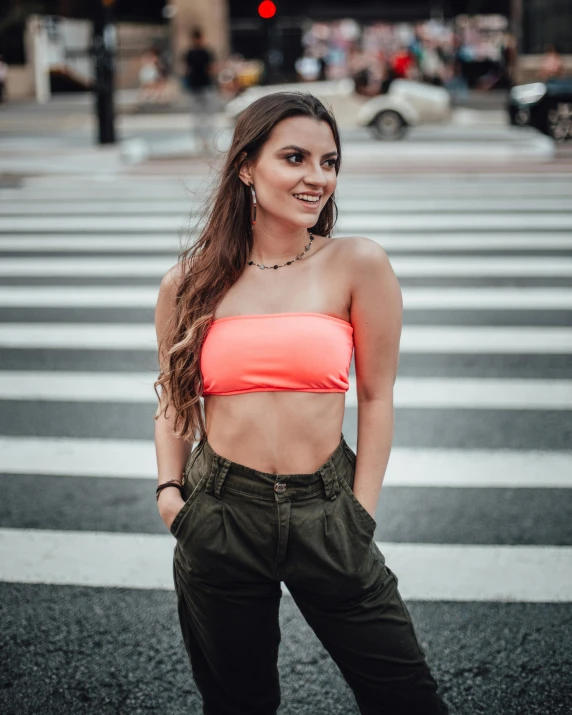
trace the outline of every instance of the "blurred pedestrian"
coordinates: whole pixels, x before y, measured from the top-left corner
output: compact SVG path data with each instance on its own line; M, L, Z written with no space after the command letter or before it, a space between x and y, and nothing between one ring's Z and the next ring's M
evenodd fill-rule
M326 81L328 78L328 47L325 42L321 42L316 45L315 50L315 55L319 63L319 70L318 81Z
M185 68L185 86L192 99L191 111L193 115L195 143L197 153L202 146L203 153L210 154L213 150L210 143L212 134L213 119L216 97L214 78L216 73L214 52L206 46L202 30L197 27L192 30L191 37L191 47L184 56Z
M446 62L447 68L445 85L446 89L450 92L453 102L458 105L467 104L469 97L468 83L464 75L464 65L463 56L464 44L461 36L455 33L452 38L452 43L446 58Z
M505 33L501 46L501 76L500 87L506 89L512 87L514 83L514 72L517 59L516 38L510 33Z
M7 81L8 71L8 66L4 59L2 55L0 55L0 103L3 103L5 100L5 90Z
M442 86L445 75L445 64L436 43L427 41L423 44L419 64L420 71L423 81L438 86Z
M405 78L406 79L413 79L416 73L416 65L415 58L408 48L405 46L401 46L394 54L391 60L391 64L394 76L397 79Z
M349 75L353 80L356 93L365 96L369 96L370 73L369 68L370 60L359 44L353 41L348 47L347 64L347 70Z
M544 81L552 79L558 79L562 77L564 72L564 63L554 44L548 44L544 55L542 59L540 71L540 78Z
M153 46L142 55L140 62L139 78L141 101L145 103L167 105L169 100L168 91L168 69L161 56L161 52L158 47Z

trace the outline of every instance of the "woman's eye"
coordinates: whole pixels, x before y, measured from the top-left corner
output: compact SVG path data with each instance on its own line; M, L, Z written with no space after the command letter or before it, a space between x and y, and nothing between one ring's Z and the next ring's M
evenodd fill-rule
M298 158L303 161L303 156L300 154L292 154L285 157L289 162L292 158ZM330 168L335 168L336 163L337 159L330 159L325 162L328 166ZM290 162L293 163L298 163L296 162Z

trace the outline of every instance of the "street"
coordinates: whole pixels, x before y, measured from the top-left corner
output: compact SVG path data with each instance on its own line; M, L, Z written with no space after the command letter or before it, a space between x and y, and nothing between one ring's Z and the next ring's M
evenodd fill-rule
M395 438L376 514L376 542L396 576L430 665L453 715L566 715L572 711L572 191L570 153L530 130L508 130L492 112L437 130L422 129L404 142L383 146L362 132L344 129L344 153L337 193L339 213L336 235L364 235L380 243L388 253L404 294L404 319L399 374L395 387ZM90 147L90 122L83 112L54 114L47 129L35 115L13 110L0 119L0 236L0 588L1 712L22 715L201 714L200 701L180 635L172 577L173 539L158 514L154 493L157 476L153 439L157 367L153 310L161 277L176 261L179 242L207 186L208 164L192 156L182 114L165 118L125 117L124 145L116 149ZM358 715L355 698L325 649L302 618L283 584L279 667L282 692L281 715ZM357 402L353 359L342 433L353 450L357 442Z

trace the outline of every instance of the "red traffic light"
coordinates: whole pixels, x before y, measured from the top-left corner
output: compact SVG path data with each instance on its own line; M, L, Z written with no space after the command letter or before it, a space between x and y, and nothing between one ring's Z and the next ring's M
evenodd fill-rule
M258 12L260 16L265 19L269 19L273 17L276 13L276 7L274 3L269 0L263 0L258 7Z

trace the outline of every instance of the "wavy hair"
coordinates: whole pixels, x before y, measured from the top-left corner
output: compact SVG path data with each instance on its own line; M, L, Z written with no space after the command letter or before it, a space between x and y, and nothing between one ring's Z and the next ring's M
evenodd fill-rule
M161 369L154 386L160 404L153 419L158 419L171 404L175 410L174 435L188 441L203 440L206 435L204 408L201 402L204 387L200 367L200 354L217 306L231 286L237 281L245 267L253 245L250 190L238 176L244 161L255 162L275 126L281 121L294 116L303 116L329 123L338 152L334 170L339 173L341 158L341 144L339 130L333 114L312 94L300 92L276 92L255 100L240 114L235 127L231 144L219 173L211 196L202 213L203 227L196 242L179 253L180 280L176 292L175 309L168 326L169 344L165 357L165 369ZM321 211L316 223L310 230L318 235L330 237L337 218L337 208L333 193ZM156 391L161 385L162 397Z

